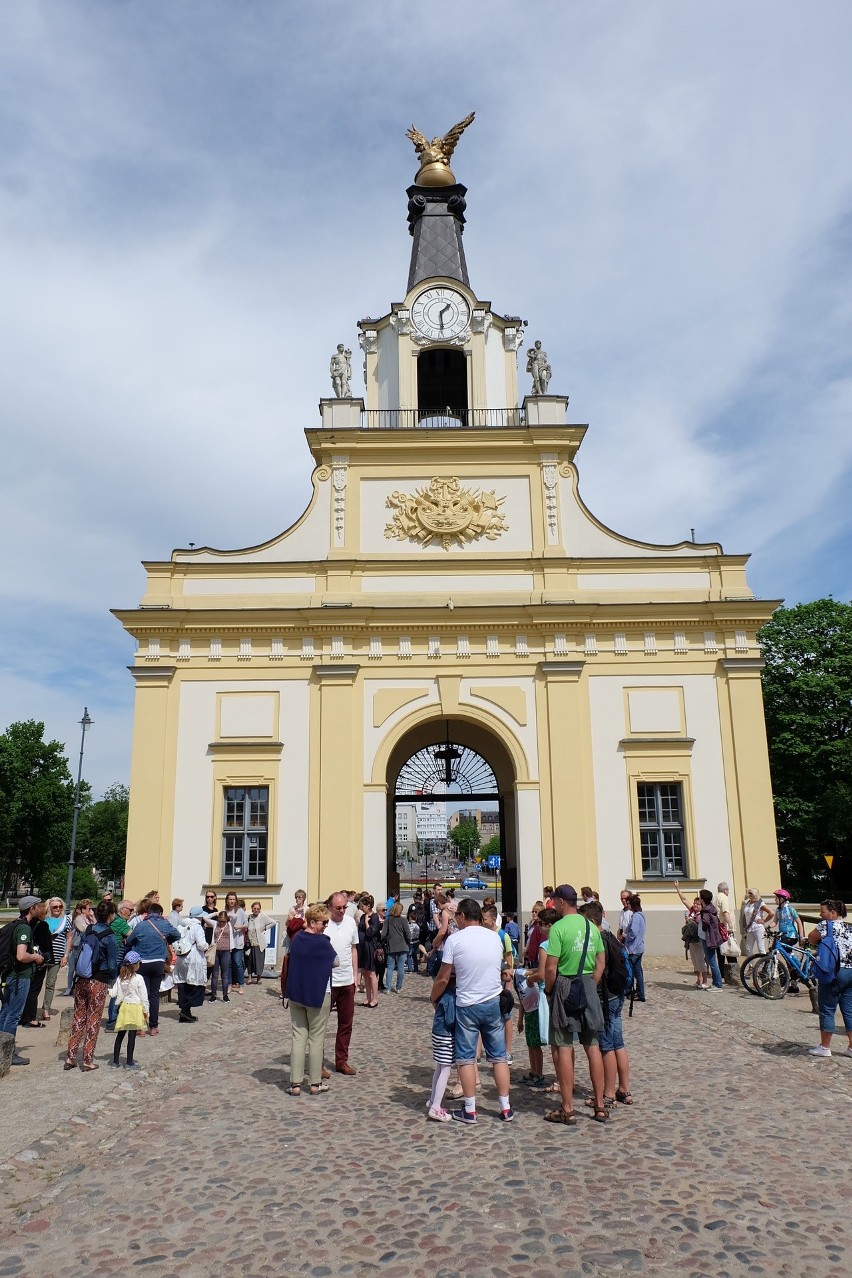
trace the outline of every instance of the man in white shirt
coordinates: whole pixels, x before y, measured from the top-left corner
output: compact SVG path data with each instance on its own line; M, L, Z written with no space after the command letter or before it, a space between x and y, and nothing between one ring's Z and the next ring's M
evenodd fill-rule
M500 1011L501 973L503 947L497 934L482 926L481 908L474 899L463 899L455 912L458 931L448 936L444 942L441 966L433 984L431 999L434 1006L444 993L453 973L456 981L455 1032L456 1057L460 1081L464 1091L464 1107L452 1113L452 1120L472 1124L477 1121L475 1102L477 1039L481 1036L486 1058L492 1065L500 1102L502 1122L512 1121L515 1115L510 1103L510 1075L506 1057L505 1035Z
M337 1030L335 1042L335 1066L336 1072L353 1077L357 1071L349 1064L348 1056L354 1018L355 994L358 978L358 930L354 921L346 912L348 900L346 892L337 892L331 897L329 904L330 919L325 934L331 941L339 960L339 965L331 971L331 1007L337 1010Z
M713 900L720 922L725 926L730 937L735 937L735 921L730 907L729 894L730 889L727 882L722 881L717 884L717 892ZM729 984L737 985L735 972L736 960L729 960L722 954L721 950L717 950L720 969L724 980Z

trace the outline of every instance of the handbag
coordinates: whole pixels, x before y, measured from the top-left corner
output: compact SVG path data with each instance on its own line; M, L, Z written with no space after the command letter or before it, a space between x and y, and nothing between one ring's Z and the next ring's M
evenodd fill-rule
M164 941L166 947L165 964L164 972L169 973L173 970L176 957L174 947L165 938L159 927L154 923L152 918L147 917L144 921L150 924L158 934Z
M727 959L735 959L739 957L741 953L740 945L732 934L728 934L727 939L723 940L720 949L720 954Z
M569 978L570 982L569 990L563 1000L563 1006L565 1013L569 1016L576 1016L581 1014L588 1005L583 977L583 971L590 938L590 922L585 919L585 937L577 974Z

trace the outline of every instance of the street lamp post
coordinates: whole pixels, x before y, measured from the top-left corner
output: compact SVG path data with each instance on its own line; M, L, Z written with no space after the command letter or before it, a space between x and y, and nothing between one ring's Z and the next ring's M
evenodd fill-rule
M92 725L93 721L88 714L87 707L84 707L84 715L80 722L82 728L78 772L76 786L71 838L66 885L66 910L70 912L77 837L78 823L80 808L80 794L82 778L83 759L86 730Z

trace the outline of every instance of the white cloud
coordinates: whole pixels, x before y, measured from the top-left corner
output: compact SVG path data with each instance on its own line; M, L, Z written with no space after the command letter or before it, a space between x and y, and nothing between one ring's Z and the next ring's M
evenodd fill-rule
M190 540L229 548L263 541L290 524L308 500L309 457L301 436L327 389L327 354L363 314L380 314L404 292L409 249L404 194L415 167L404 129L441 130L475 107L478 119L459 147L457 173L469 187L466 247L473 286L500 309L524 314L552 357L554 388L570 392L573 419L592 423L580 458L584 499L604 522L632 536L674 542L689 534L755 553L751 579L765 595L849 594L850 405L848 248L852 159L845 134L852 104L848 66L852 13L840 2L808 9L790 0L651 5L540 3L531 9L495 0L487 8L435 2L425 10L373 0L305 7L190 2L98 7L71 1L4 8L0 16L0 424L0 532L5 550L0 599L16 620L0 671L0 718L44 717L73 750L82 705L110 689L91 748L96 788L127 775L110 765L128 757L131 692L125 640L107 608L134 604L142 589L141 558L162 558ZM97 736L111 745L96 764Z

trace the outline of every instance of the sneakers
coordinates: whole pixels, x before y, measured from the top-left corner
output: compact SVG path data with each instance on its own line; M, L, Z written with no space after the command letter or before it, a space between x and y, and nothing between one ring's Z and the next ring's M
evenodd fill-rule
M535 1088L541 1088L546 1085L544 1076L530 1073L531 1074L524 1075L520 1081L524 1085Z
M121 1068L120 1060L113 1059L108 1062L111 1067L116 1068Z
M832 1055L831 1049L820 1045L807 1050L809 1055L821 1058L830 1058ZM847 1054L851 1054L848 1051Z
M25 1066L30 1064L30 1058L25 1057L16 1051L14 1051L10 1063L13 1066Z
M449 1112L442 1107L430 1107L427 1112L427 1118L437 1122L447 1122L451 1121L451 1116Z
M462 1108L457 1110L453 1110L450 1115L451 1120L471 1125L477 1123L477 1116L475 1111L469 1113L466 1109Z
M500 1116L500 1120L505 1123L513 1121L515 1117L515 1111L511 1106L507 1109L501 1110Z
M134 1061L134 1062L129 1063L124 1067L128 1070L136 1071L141 1069L140 1063Z
M852 1046L848 1047L847 1048L843 1054L848 1057L852 1058Z

